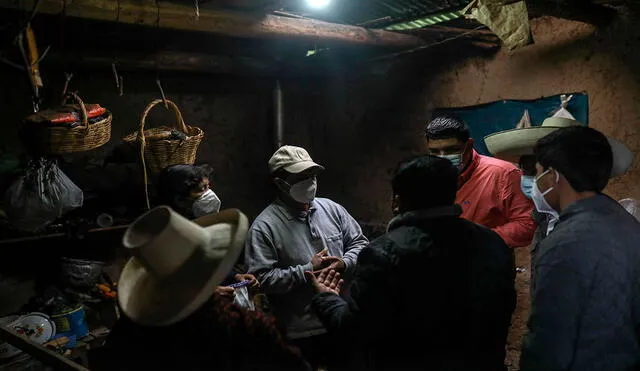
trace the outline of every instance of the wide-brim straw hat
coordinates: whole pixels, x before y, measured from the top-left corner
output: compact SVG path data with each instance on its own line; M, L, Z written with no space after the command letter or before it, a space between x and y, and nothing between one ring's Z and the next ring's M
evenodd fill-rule
M639 205L637 200L632 198L626 198L618 201L625 209L628 212L632 215L638 220L640 221L640 205Z
M495 157L510 162L517 163L522 155L533 155L533 149L538 141L542 138L558 129L573 126L584 126L578 121L562 117L551 117L544 120L541 126L519 128L499 132L489 135L484 138L486 146L491 154ZM634 155L624 144L613 138L607 136L613 155L613 162L611 178L624 174L632 164Z
M243 248L249 226L247 217L237 209L228 209L215 214L203 216L196 221L190 221L166 206L161 206L151 210L140 217L129 226L123 237L123 244L133 255L124 267L118 283L118 302L125 315L135 323L150 326L166 326L177 322L187 317L199 308L212 296L216 288L225 278L231 270Z

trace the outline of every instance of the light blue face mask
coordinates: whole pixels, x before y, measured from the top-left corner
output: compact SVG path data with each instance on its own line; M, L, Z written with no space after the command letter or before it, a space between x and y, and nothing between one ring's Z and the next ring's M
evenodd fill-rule
M453 165L459 169L460 169L462 162L462 153L459 154L445 155L438 156L440 157L449 160Z
M521 177L521 189L523 193L528 199L532 199L532 192L533 184L535 180L535 176L528 176L524 175L522 176Z

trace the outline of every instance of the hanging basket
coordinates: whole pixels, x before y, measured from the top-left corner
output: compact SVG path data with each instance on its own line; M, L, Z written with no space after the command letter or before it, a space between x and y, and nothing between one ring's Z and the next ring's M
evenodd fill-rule
M176 122L174 127L162 126L145 130L146 119L150 111L157 105L163 103L163 99L156 99L149 104L142 113L138 132L132 133L123 138L124 142L136 145L138 142L141 147L145 169L152 173L157 173L167 166L177 164L191 164L195 163L197 150L204 136L204 132L200 128L186 125L179 109L175 103L169 100L166 100L167 105L174 111L176 118Z
M50 126L35 124L28 124L26 131L27 142L40 152L44 154L63 154L88 151L99 147L110 141L111 133L112 114L107 111L103 118L93 123L89 122L88 115L85 104L77 94L70 93L65 97L65 101L73 100L79 105L82 124L76 127Z

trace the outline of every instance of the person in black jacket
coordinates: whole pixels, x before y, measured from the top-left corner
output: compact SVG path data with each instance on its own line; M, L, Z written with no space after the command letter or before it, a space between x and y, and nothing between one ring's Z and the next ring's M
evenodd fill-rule
M349 296L345 299L338 294L343 283L338 272L325 270L306 274L317 292L312 301L312 306L335 340L334 352L346 356L345 365L349 370L359 369L374 370L491 371L506 370L504 363L506 338L516 298L514 286L515 272L513 252L497 234L489 229L460 218L461 210L454 202L456 193L458 172L450 161L433 156L422 156L401 164L395 173L392 182L395 216L389 224L387 233L374 241L359 256Z

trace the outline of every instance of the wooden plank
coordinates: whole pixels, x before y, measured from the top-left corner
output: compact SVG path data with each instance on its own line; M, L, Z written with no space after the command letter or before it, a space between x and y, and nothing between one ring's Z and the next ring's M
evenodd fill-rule
M400 48L410 48L419 46L424 44L423 40L415 36L390 31L365 29L361 27L337 24L321 21L286 17L269 14L263 15L229 11L213 10L200 10L199 17L196 16L194 7L163 2L156 7L153 2L147 0L143 1L123 0L119 1L105 0L86 0L78 1L42 0L38 9L39 14L61 14L64 8L66 16L102 21L117 22L170 29L193 31L243 38L261 38L301 40L313 43L336 44L348 44ZM35 0L26 0L21 2L7 1L0 1L0 8L16 9L19 3L24 4L21 9L31 9Z
M67 51L63 54L52 52L47 56L47 62L54 64L69 64L79 67L100 67L111 68L111 64L117 60L117 67L118 71L135 70L149 70L203 73L263 76L269 76L278 72L279 64L275 61L260 60L247 57L238 57L169 51L148 54L128 53L119 52L115 60L112 53L98 52L75 52Z
M46 348L41 345L31 341L25 337L19 335L4 327L0 326L0 338L10 344L22 350L43 363L47 366L52 366L57 370L88 371L90 370L76 363L61 355Z

